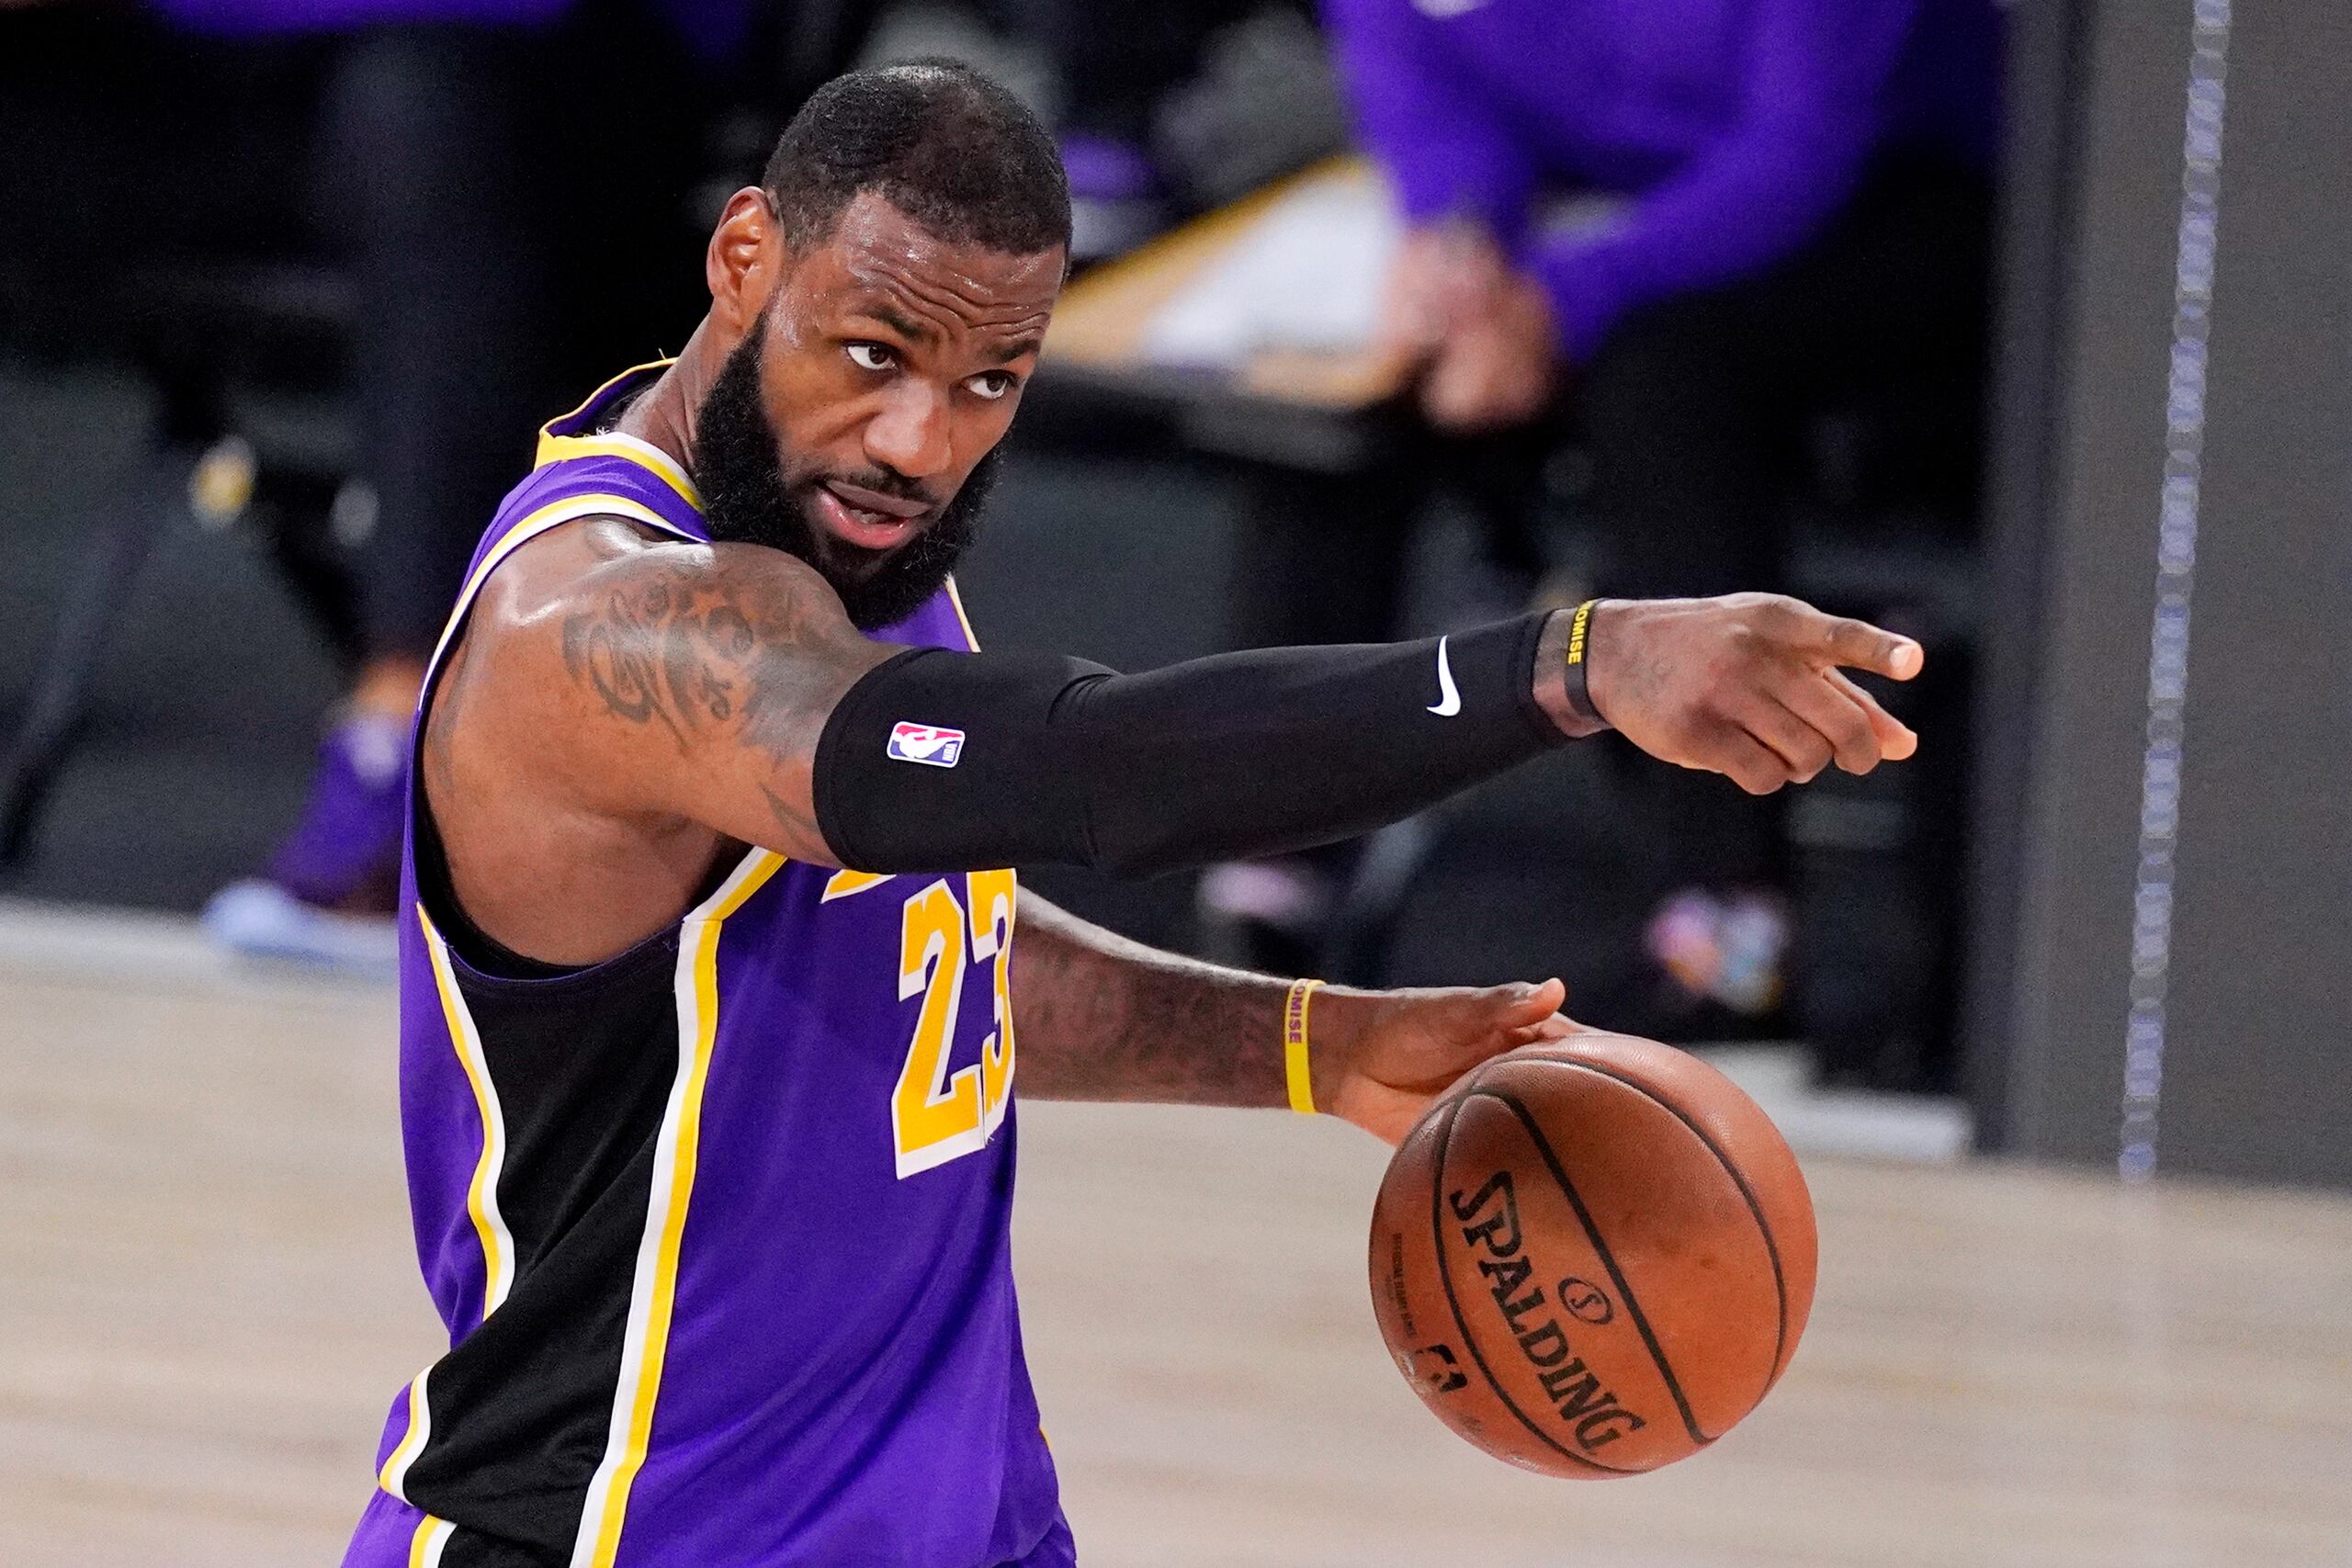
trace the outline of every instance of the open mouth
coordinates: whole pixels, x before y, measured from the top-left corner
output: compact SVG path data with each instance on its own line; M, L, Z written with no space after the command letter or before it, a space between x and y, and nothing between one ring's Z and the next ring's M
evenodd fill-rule
M865 550L887 551L903 545L918 532L930 508L922 502L826 480L816 487L817 510L825 528L842 542Z

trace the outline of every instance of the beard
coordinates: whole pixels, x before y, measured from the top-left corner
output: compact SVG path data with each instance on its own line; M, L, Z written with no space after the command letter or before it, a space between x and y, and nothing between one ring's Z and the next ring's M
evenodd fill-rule
M854 625L867 633L903 621L934 594L977 536L980 513L999 472L1001 449L992 449L974 468L960 489L912 538L887 556L859 549L822 532L811 519L817 489L829 478L896 497L928 500L926 487L888 469L873 468L852 473L793 472L763 408L758 362L766 330L763 317L727 357L696 414L691 455L694 477L703 498L706 525L715 541L757 544L784 550L816 569L839 595Z

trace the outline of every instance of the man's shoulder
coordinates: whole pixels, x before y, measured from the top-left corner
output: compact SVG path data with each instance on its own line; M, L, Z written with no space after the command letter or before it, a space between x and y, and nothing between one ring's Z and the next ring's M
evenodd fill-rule
M566 605L607 606L616 594L650 615L673 615L695 605L734 604L781 609L802 604L842 616L838 595L816 569L786 551L752 543L701 541L659 531L622 517L586 517L527 542L481 586L481 603L494 601L508 615L534 621Z
M626 519L585 518L522 545L479 588L449 653L447 681L474 690L516 732L550 760L584 746L609 750L617 735L643 733L687 746L698 739L723 739L740 704L736 688L781 678L799 660L829 666L844 663L843 645L866 646L820 572L783 550L740 543L707 543L646 529Z
M624 517L590 515L570 521L518 544L481 583L469 618L492 625L530 623L571 601L595 598L638 582L667 579L688 580L708 571L714 560L713 546L655 530Z
M707 543L649 528L628 518L588 516L523 543L479 584L459 634L473 646L561 651L575 670L588 644L657 640L673 629L706 623L709 631L738 631L747 644L753 637L788 640L792 632L842 619L838 597L819 571L784 551L749 544Z

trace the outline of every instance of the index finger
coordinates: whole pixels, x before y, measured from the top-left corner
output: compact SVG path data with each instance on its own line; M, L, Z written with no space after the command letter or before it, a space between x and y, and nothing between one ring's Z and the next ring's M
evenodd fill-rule
M1916 641L1857 619L1828 615L1805 605L1797 639L1801 647L1836 665L1860 669L1898 681L1907 681L1919 673L1924 662L1923 649Z
M1860 707L1874 732L1883 755L1889 760L1902 761L1917 753L1918 739L1917 733L1888 713L1875 699L1837 669L1824 671L1824 678Z

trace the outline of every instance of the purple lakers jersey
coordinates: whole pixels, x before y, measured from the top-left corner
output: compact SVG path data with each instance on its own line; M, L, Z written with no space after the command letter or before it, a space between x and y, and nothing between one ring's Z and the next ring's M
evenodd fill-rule
M378 1483L346 1564L519 1564L988 1568L1073 1561L1021 1347L1010 1260L1015 1045L1007 985L1017 895L1010 870L877 876L801 864L756 849L722 869L676 927L607 962L568 973L497 961L454 906L431 818L413 797L402 889L401 1109L418 1257L451 1346L395 1400L380 1447ZM470 566L434 674L486 579L525 541L571 520L613 516L697 542L707 539L692 479L659 448L602 429L610 410L660 372L652 366L622 377L543 434L536 470L506 498ZM965 649L974 646L952 584L883 639Z

